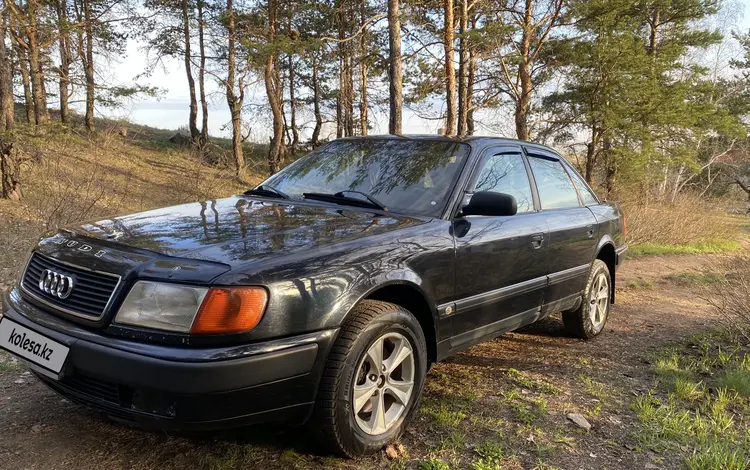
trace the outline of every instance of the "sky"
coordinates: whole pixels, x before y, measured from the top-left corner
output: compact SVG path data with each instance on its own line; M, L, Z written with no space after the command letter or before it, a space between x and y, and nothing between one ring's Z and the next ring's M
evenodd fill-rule
M120 109L98 109L99 113L110 117L125 118L132 122L160 128L175 129L187 126L189 106L189 96L187 83L182 62L174 60L155 70L149 77L137 80L141 84L157 87L162 90L157 98L142 98L124 103ZM142 44L130 39L124 57L106 66L109 77L113 82L132 83L135 78L144 72L146 58L141 49ZM209 123L210 135L228 137L231 131L227 126L229 119L229 112L222 95L214 94L210 100ZM438 133L439 122L422 119L409 109L404 109L403 118L403 133ZM252 129L251 138L256 141L264 141L268 140L270 124L264 120L254 120L251 113L242 117ZM370 134L381 134L387 132L387 115L378 110L371 110L371 124L374 128ZM740 4L744 3L745 14L738 22L739 30L744 31L750 30L749 0L741 0ZM479 126L484 134L495 134L503 131L503 125L495 122L482 123L480 118ZM250 90L247 102L263 103L265 99L262 88ZM212 81L208 85L209 92L218 90L218 85ZM323 134L335 132L335 128L324 128ZM499 119L495 116L484 118L494 120Z

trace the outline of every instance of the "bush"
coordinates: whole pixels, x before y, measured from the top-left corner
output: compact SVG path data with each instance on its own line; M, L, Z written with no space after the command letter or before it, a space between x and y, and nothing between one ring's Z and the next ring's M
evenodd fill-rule
M711 294L707 300L719 311L730 331L750 342L750 255L744 254L722 262L720 268L727 275L719 282L714 283L711 287Z
M634 191L622 194L619 199L627 220L628 236L628 244L639 245L648 243L656 245L687 245L713 242L736 238L737 224L728 216L722 201L704 199L693 193L686 193L678 195L673 203L654 202Z

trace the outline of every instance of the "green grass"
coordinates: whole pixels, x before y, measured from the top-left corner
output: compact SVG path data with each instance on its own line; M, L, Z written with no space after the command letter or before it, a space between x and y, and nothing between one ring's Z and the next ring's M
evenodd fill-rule
M743 368L737 368L725 371L721 377L719 378L717 382L719 386L727 389L733 390L739 394L750 398L750 371Z
M444 461L439 459L429 459L431 460L424 461L419 464L419 470L450 470L450 465Z
M750 466L750 456L746 450L732 448L726 444L718 443L713 444L713 445L695 450L692 456L688 457L686 461L686 465L689 470L747 470Z
M711 285L724 279L724 276L715 273L707 272L682 272L680 273L672 273L664 277L667 280L673 282L679 285L687 286L696 285Z
M750 469L750 382L750 356L743 354L743 345L731 343L726 335L718 334L696 335L680 343L674 343L656 354L652 368L655 375L654 388L647 394L636 398L630 403L640 425L634 435L642 449L681 456L685 466L692 470L746 470Z
M430 404L423 405L421 412L432 417L439 426L454 428L467 418L467 413L462 409L453 408L449 403L440 403L436 405Z
M22 366L20 362L15 360L8 354L0 350L0 373L9 372L20 370Z
M507 371L508 376L512 379L515 384L524 388L546 394L555 395L560 393L560 389L552 384L541 380L538 380L527 377L517 370L512 368Z
M684 254L707 254L728 252L732 252L741 250L741 245L738 241L732 240L713 240L681 245L672 245L653 243L644 243L631 246L627 254L630 257L654 256Z

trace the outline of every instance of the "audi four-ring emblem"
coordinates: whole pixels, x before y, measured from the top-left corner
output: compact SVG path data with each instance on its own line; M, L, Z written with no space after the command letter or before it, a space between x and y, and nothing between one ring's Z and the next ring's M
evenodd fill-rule
M42 291L46 293L57 297L61 299L67 298L72 292L74 285L74 278L55 272L49 269L45 269L40 275L38 287Z

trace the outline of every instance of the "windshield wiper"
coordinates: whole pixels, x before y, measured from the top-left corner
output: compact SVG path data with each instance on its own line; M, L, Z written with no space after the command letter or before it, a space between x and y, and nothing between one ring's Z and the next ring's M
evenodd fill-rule
M245 192L244 195L252 195L264 197L277 197L283 199L290 199L290 196L272 186L263 184L256 187Z
M374 197L364 192L352 190L344 190L333 194L325 193L303 193L303 196L307 199L314 199L341 204L352 205L362 207L369 207L379 209L384 211L388 211L388 208ZM358 194L366 198L365 200L355 197L347 196L346 193L353 193Z

